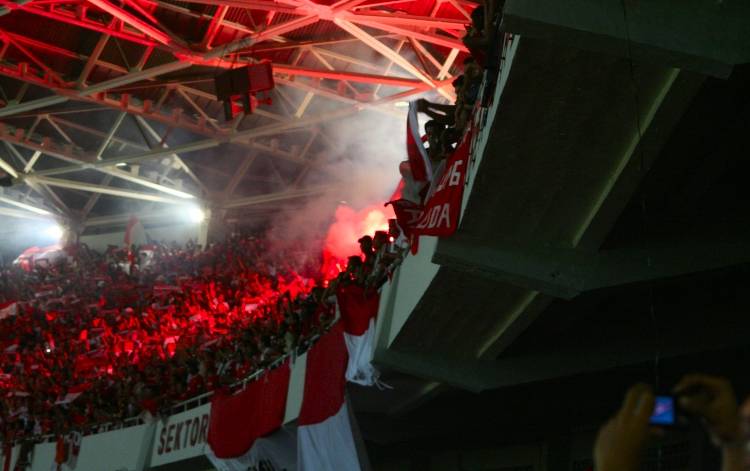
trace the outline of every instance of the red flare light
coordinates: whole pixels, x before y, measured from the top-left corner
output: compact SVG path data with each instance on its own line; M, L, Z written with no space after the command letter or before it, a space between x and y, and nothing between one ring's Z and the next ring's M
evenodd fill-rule
M358 239L364 235L372 235L377 231L388 231L388 219L395 217L391 206L371 205L358 211L348 206L340 205L335 211L335 221L328 230L323 253L323 266L321 270L322 274L325 278L333 278L345 268L347 257L360 254Z

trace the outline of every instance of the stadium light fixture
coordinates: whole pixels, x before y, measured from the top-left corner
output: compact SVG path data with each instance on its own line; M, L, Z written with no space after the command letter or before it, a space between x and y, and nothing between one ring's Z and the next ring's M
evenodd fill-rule
M197 206L189 206L187 209L187 214L190 221L197 224L201 223L205 220L206 216L204 210Z
M53 222L49 226L44 229L44 234L58 242L61 240L64 234L64 229L58 224Z

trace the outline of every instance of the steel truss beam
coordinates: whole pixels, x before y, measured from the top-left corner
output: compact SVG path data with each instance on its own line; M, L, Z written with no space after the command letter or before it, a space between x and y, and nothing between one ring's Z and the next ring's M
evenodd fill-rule
M0 202L15 206L29 212L44 216L50 216L53 214L47 210L34 205L29 204L22 201L19 201L4 194L0 194Z
M82 182L45 177L37 176L25 176L26 181L43 184L50 186L103 194L143 200L162 203L175 204L185 204L185 200L169 198L154 194L147 193Z
M0 215L18 218L27 219L46 219L44 216L30 212L26 211L17 210L10 208L4 207L0 207Z
M171 147L167 149L154 149L137 155L113 158L106 161L90 161L81 168L80 161L75 165L61 167L35 172L34 175L43 176L49 176L78 171L82 169L98 169L110 167L119 163L133 164L141 162L170 156L174 154L188 153L212 148L224 143L245 142L256 138L278 134L287 131L304 128L319 123L343 118L361 111L356 107L349 107L312 117L286 123L277 123L263 126L219 138L211 138ZM67 156L54 152L53 156L70 160Z
M0 74L23 82L19 92L0 111L0 117L11 118L74 100L118 111L116 122L106 130L93 129L53 115L54 110L30 115L36 118L32 127L20 131L0 123L0 137L9 143L35 151L29 162L19 156L24 171L15 170L11 163L0 160L0 168L8 168L68 215L69 210L50 187L59 187L94 192L83 209L86 217L101 193L173 204L195 196L114 167L118 163L134 164L164 157L170 157L202 190L204 195L211 194L179 155L229 143L247 148L254 155L278 158L301 165L292 187L312 168L323 165L305 157L320 134L313 127L320 123L348 117L366 108L401 117L397 110L384 106L432 90L452 100L449 82L458 53L466 50L458 38L469 19L462 0L447 0L464 16L459 19L438 17L439 0L428 17L383 11L392 1L363 5L363 0L341 0L327 7L310 0L251 1L219 0L187 0L191 2L218 6L213 15L193 12L182 6L149 0L145 9L142 0L63 0L52 2L1 1L0 15L17 9L71 26L101 33L92 50L81 53L19 34L0 31L4 52L12 44L13 60L28 60L29 64L9 62L7 54L0 52ZM286 113L277 114L259 107L255 112L261 119L254 129L241 130L242 116L226 124L217 117L216 97L190 85L191 79L160 79L196 65L229 68L253 62L253 53L296 48L294 62L273 64L281 97L286 86L304 91L302 102L292 96ZM204 21L207 28L190 44L159 21L156 9ZM353 37L329 40L289 41L283 35L321 21L332 21ZM126 41L139 48L142 56L136 65L111 63L101 59L107 45L115 40ZM287 151L264 144L261 139L305 129L311 130L303 149ZM318 189L296 189L244 199L230 200L232 191L217 195L233 207L297 197ZM226 19L231 8L270 12L264 25L250 27ZM56 175L88 169L105 173L100 185L48 177ZM146 143L136 143L116 135L127 114L133 115ZM386 58L388 64L375 65L359 59L348 47L357 41ZM311 118L309 106L316 96L341 103L337 109ZM71 138L71 128L99 138L94 151L82 151ZM174 128L203 138L170 147L164 142ZM163 193L151 194L108 186L116 177ZM418 45L420 56L432 62L416 67L401 48L407 42ZM47 61L50 56L79 62L81 68L72 79L61 72L60 61ZM44 154L71 164L35 172L35 166ZM30 84L52 91L55 95L22 101ZM152 101L135 98L141 88L161 88L161 98ZM119 152L129 147L136 152L123 157L107 158L105 154L110 146L120 146ZM243 167L230 182L234 190L256 157L244 159ZM155 49L173 54L174 61L148 61ZM38 137L40 123L48 123L60 137ZM402 90L383 98L377 96L383 86ZM446 57L421 44L451 48ZM308 53L319 68L311 68L299 60ZM156 132L149 122L162 124L168 129L164 136ZM395 64L411 76L404 77L391 73ZM276 13L288 14L285 21L273 23ZM347 54L331 49L340 43L347 46ZM338 89L329 86L328 79L341 83ZM95 81L104 71L110 79ZM388 39L399 41L397 49L389 44ZM146 136L157 141L153 149Z
M228 201L221 205L221 209L235 209L253 205L263 204L304 197L322 194L334 191L339 188L334 185L327 185L300 189L287 190L276 193L240 198Z

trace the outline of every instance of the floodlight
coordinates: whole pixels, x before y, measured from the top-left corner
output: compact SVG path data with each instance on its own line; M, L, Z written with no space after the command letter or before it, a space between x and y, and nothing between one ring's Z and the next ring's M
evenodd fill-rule
M199 207L195 206L190 206L187 208L187 212L189 220L194 223L200 223L204 221L206 216L205 212Z
M63 238L64 233L64 229L60 225L56 223L52 223L47 227L44 230L45 235L57 241Z

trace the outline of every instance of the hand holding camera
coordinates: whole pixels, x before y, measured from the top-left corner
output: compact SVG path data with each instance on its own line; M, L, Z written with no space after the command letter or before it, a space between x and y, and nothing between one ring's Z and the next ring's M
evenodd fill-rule
M680 408L688 414L701 420L711 434L714 442L718 447L740 441L742 437L737 400L731 385L726 379L697 374L685 376L675 387L673 391L677 396Z
M731 385L726 379L704 375L694 374L683 377L672 390L673 395L655 396L649 386L642 384L635 385L628 390L624 403L616 415L600 429L594 448L594 459L597 471L638 471L650 436L662 436L666 429L683 426L690 419L696 419L703 423L710 434L715 445L722 447L723 471L743 470L745 438L739 415L737 400Z

